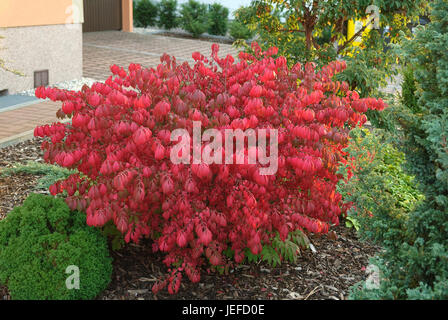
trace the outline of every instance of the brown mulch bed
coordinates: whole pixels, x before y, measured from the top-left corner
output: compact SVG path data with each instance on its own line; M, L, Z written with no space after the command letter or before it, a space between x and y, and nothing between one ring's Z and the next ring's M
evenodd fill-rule
M39 138L33 138L33 139L11 146L3 148L0 148L0 170L4 167L8 167L16 163L25 163L29 161L36 161L43 162L43 152L41 149L41 144L43 140Z
M143 242L139 245L131 244L121 250L113 252L114 262L113 280L108 289L98 299L141 300L190 299L197 300L213 299L217 300L234 299L253 300L286 299L290 300L323 299L346 300L351 286L367 277L363 267L367 267L369 257L374 255L378 251L377 247L359 241L354 230L339 226L334 229L338 239L332 239L328 236L310 236L311 241L316 249L316 254L310 250L304 251L295 264L285 262L280 266L274 268L264 263L240 266L230 271L229 275L209 274L203 269L200 284L193 284L184 276L179 293L172 296L165 290L154 295L150 289L157 279L162 279L166 274L166 266L162 263L163 255L152 253L150 242Z
M193 284L184 276L179 294L171 295L164 289L155 296L151 290L155 281L166 276L167 268L163 263L163 254L152 253L150 240L145 240L138 244L129 244L122 249L112 252L114 269L111 285L97 298L105 300L113 299L122 300L211 299L223 300L230 299L324 299L342 300L347 298L350 287L367 276L364 270L367 266L369 258L377 253L379 248L358 239L356 232L341 225L335 228L333 236L321 236L311 235L310 239L316 250L315 254L310 250L303 251L296 263L284 263L274 268L264 263L238 266L225 275L221 275L203 270L200 283ZM38 176L21 174L7 177L0 177L0 220L14 207L21 204L28 194L34 191ZM0 149L0 170L15 163L25 163L29 161L42 161L42 153L39 140L34 139L14 146ZM0 299L9 299L7 289L0 286Z
M34 191L39 176L27 174L16 174L18 175L6 176L0 176L0 219L4 218L8 212L12 210L16 206L21 205L27 196ZM1 149L0 150L0 175L3 168L10 167L15 164L19 163L24 164L30 161L43 161L42 159L43 153L40 148L41 140L35 139L15 145Z

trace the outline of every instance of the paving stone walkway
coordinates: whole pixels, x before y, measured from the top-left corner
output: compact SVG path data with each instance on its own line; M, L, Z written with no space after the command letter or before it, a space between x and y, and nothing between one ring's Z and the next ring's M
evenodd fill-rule
M116 64L127 68L130 63L138 63L145 67L156 67L160 62L160 58L163 53L167 53L175 57L179 63L186 62L193 62L192 53L198 51L206 56L210 56L212 43L207 41L178 38L147 34L127 33L115 31L83 33L83 76L103 81L110 76L110 65ZM7 145L23 140L32 136L32 132L36 126L57 121L56 111L60 108L60 104L49 101L43 101L39 103L11 110L0 110L0 148ZM219 44L220 48L219 56L224 57L228 54L237 55L237 51L229 44ZM395 92L398 88L396 83L392 83L384 91L389 92Z
M115 31L102 32L84 33L83 43L84 47L83 53L84 67L83 73L85 77L101 80L107 79L110 75L110 65L115 64L127 68L130 63L135 63L140 64L145 67L156 67L160 62L160 57L165 53L175 57L178 62L182 63L186 61L190 63L194 62L192 58L192 53L198 51L208 57L210 56L212 43L207 41L196 40L161 36L148 34L126 33ZM228 54L237 55L237 50L230 45L226 44L219 44L220 48L219 56L224 57Z
M145 34L127 33L116 31L87 33L83 34L83 76L101 81L107 79L110 75L110 65L116 64L127 68L130 63L138 63L145 67L156 67L160 62L161 54L166 53L175 56L178 62L193 62L191 55L194 51L199 51L208 57L211 53L211 42ZM31 137L33 131L36 126L57 121L56 113L61 104L46 100L39 103L11 110L0 111L0 148ZM236 55L237 51L230 45L220 43L220 57L229 54Z
M25 140L33 135L33 132L36 126L58 121L56 115L56 111L60 108L60 104L50 101L42 101L42 102L19 108L0 112L0 148L18 142Z

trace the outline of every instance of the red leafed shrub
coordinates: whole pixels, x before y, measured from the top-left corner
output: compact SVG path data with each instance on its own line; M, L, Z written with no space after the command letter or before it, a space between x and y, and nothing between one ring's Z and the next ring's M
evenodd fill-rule
M208 59L199 53L193 53L194 67L186 63L180 65L165 53L156 69L146 69L132 63L127 71L115 65L110 68L113 74L105 83L96 83L77 92L48 88L38 88L35 96L64 102L57 115L71 117L72 123L48 125L36 128L34 135L51 138L42 143L46 161L70 168L75 168L80 172L51 187L52 195L66 190L68 206L86 211L88 225L102 226L111 219L129 242L149 235L154 241L153 250L166 252L165 264L173 267L168 278L154 286L154 292L167 285L170 293L178 291L183 271L193 283L200 280L200 266L208 261L212 266L231 263L223 251L233 250L235 263L243 262L246 247L256 254L261 252L263 244L269 244L277 232L284 240L292 230L303 229L316 233L326 233L330 225L337 225L341 210L341 197L335 190L337 182L343 178L336 174L339 162L344 161L349 129L366 122L366 117L362 113L370 109L384 109L382 100L360 99L357 93L348 91L348 84L331 81L333 75L345 69L345 63L336 61L316 72L312 64L297 64L289 70L285 57L274 58L276 47L264 52L254 43L254 55L240 53L238 62L232 57L218 58L218 45L212 45L212 59ZM278 170L275 175L259 175L260 164L173 164L170 159L171 148L178 142L171 142L170 135L174 129L184 128L192 133L193 121L200 121L203 129L261 129L278 130Z

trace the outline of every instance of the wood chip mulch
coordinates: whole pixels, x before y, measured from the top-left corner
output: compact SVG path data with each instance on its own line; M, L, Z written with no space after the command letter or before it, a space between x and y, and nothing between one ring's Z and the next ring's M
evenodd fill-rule
M21 205L28 195L33 192L36 192L35 187L39 178L37 175L25 174L20 174L9 176L1 176L2 169L13 166L15 164L19 163L24 164L30 161L37 161L42 162L43 153L40 148L41 140L36 139L12 146L0 149L0 220L4 218L8 212L12 210L16 206Z
M152 253L150 242L143 242L139 245L131 244L123 249L113 252L114 262L114 271L112 284L98 299L140 300L177 299L192 299L197 300L211 299L218 300L227 299L262 300L277 299L299 300L314 299L322 299L343 300L347 299L350 287L356 283L366 278L365 268L367 267L369 258L377 253L379 248L363 242L359 241L354 230L339 226L333 229L338 238L327 236L318 236L312 235L310 239L316 250L315 254L310 250L304 251L296 263L284 263L274 268L264 263L238 266L227 275L220 275L216 273L208 273L204 268L200 284L193 284L184 276L179 293L172 296L166 290L154 295L151 289L156 280L165 277L167 268L162 262L164 255Z
M226 275L221 275L203 270L200 283L191 283L186 276L183 278L179 294L171 295L164 289L155 296L151 290L153 284L167 275L167 268L162 262L164 255L157 253L152 253L150 240L144 240L139 244L129 244L117 251L112 251L114 269L111 284L98 298L104 300L142 300L193 299L197 300L214 299L220 300L233 299L286 299L291 300L322 299L343 300L347 298L351 286L367 277L365 270L368 264L368 260L378 252L379 248L358 239L356 232L342 225L334 228L334 234L321 236L310 235L310 239L315 248L315 252L308 250L302 252L296 263L284 263L274 268L264 263L237 266ZM22 174L0 178L0 221L14 207L21 204L28 195L34 191L38 176ZM0 173L3 168L16 163L25 163L29 161L42 161L42 153L39 140L35 139L14 146L0 149ZM0 286L0 299L10 299L6 288Z

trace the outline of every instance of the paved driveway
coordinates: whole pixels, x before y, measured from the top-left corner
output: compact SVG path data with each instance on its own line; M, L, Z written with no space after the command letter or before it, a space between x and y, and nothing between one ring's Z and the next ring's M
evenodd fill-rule
M116 64L127 68L130 63L138 63L145 67L156 67L160 62L160 57L164 52L175 57L180 62L188 61L193 62L191 56L193 52L198 51L206 56L210 56L212 43L206 41L169 37L147 34L127 33L116 31L108 31L104 32L84 33L83 40L84 77L100 80L105 80L110 74L109 65ZM220 44L220 56L224 57L228 54L237 55L237 51L230 45L226 44Z
M98 80L106 80L110 75L110 65L116 64L127 68L130 63L137 63L147 67L156 67L160 62L160 57L164 52L174 56L180 62L193 62L191 56L193 52L198 51L207 56L211 54L211 42L178 38L113 31L106 32L84 33L83 38L84 45L83 54L84 64L83 71L84 77L92 78ZM48 101L43 101L28 106L6 111L0 112L0 147L31 137L35 126L57 121L55 114L61 104ZM235 56L238 52L230 45L220 44L220 56L231 54Z
M110 75L109 65L116 64L127 68L130 63L137 63L147 67L156 67L160 62L160 57L164 52L175 56L179 62L192 62L191 53L199 51L206 56L210 56L212 43L205 41L131 33L126 33L115 31L107 32L87 33L83 35L84 48L83 52L84 64L84 76L98 80L106 80ZM36 126L57 121L55 114L60 105L47 100L34 104L12 110L0 110L0 147L32 136L32 132ZM237 52L231 45L220 44L220 56L223 57L228 54L236 56ZM394 92L399 88L392 83L389 87L390 91Z
M83 36L84 47L83 51L84 65L83 72L85 77L101 80L107 79L110 75L110 65L116 64L127 68L130 63L137 63L147 67L156 67L160 62L160 56L165 52L175 57L180 62L193 62L191 56L193 52L198 51L207 56L211 54L211 42L159 36L110 31L106 32L86 33ZM29 138L36 126L58 121L55 114L61 104L46 100L38 103L11 110L0 110L0 143L0 147ZM221 44L220 56L231 54L236 55L237 51L229 45Z

